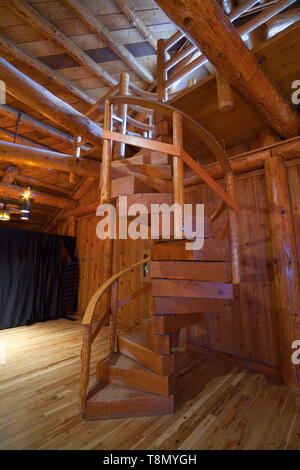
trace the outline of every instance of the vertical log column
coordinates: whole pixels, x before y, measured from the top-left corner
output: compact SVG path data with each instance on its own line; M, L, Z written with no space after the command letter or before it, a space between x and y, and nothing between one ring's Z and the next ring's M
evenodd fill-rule
M111 171L112 149L111 141L104 139L102 149L102 158L100 182L100 204L111 202ZM103 253L102 276L102 282L104 282L111 277L112 273L113 259L113 239L107 238L103 243ZM112 130L112 110L110 102L106 99L105 103L104 118L104 130ZM105 311L111 306L111 295L110 291L107 291L102 298L101 308ZM110 331L115 329L114 325L115 317L110 316Z
M128 106L126 104L118 105L117 115L122 119L123 123L117 126L117 131L124 135L126 134L127 120L127 110ZM128 95L129 85L129 75L127 72L123 72L120 77L119 90L119 95L123 96ZM113 159L116 160L121 158L122 160L125 156L125 143L115 142L114 144Z
M184 203L184 175L183 162L181 158L174 156L173 159L173 191L175 208L174 211L174 238L182 238L183 215ZM182 147L183 143L182 126L182 115L178 112L173 112L173 144Z
M282 375L285 385L300 391L300 366L293 364L291 357L293 352L292 345L293 341L300 339L299 323L300 311L300 277L291 204L288 182L287 171L284 160L281 156L271 157L265 161L265 175L272 247L278 310L278 325L280 337L280 346Z
M174 238L182 239L182 235L184 203L184 173L183 162L181 158L174 156L173 159L173 195L175 207L174 210ZM182 147L183 143L182 120L182 115L178 112L173 112L173 144L178 145ZM186 343L187 333L187 329L185 328L182 330L171 334L171 342L174 347L178 347L179 341L179 336L181 336L181 341Z
M102 159L100 181L100 204L110 202L111 198L111 141L104 138L102 149ZM105 102L104 117L104 130L112 130L112 119L111 104L107 99Z
M232 281L234 285L238 285L240 283L239 260L239 248L238 225L238 220L236 212L232 209L228 208L229 233L231 249L232 269ZM227 192L233 200L235 198L234 189L234 177L233 173L227 173L225 177L226 192Z
M164 83L167 79L167 73L165 63L166 65L166 57L165 42L163 39L159 39L157 43L157 88L158 100L163 102L167 101L167 92Z
M223 74L217 71L216 76L217 94L218 102L218 106L220 111L225 112L232 110L234 106L233 95L232 89L229 82L226 79ZM223 9L227 15L233 11L235 7L233 0L222 0L217 2Z

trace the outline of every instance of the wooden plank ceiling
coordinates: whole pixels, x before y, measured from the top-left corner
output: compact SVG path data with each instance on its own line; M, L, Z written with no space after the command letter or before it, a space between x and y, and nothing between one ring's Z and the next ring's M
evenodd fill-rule
M108 91L108 86L85 67L78 64L64 49L48 38L12 9L5 0L0 0L0 35L7 39L19 48L71 81L93 99L98 99ZM189 91L171 103L189 114L208 129L222 144L226 149L255 138L257 134L265 125L255 110L249 106L238 93L234 91L235 105L234 110L227 113L221 113L217 107L215 76L211 75ZM148 89L148 85L135 70L117 56L105 42L92 32L81 19L73 13L68 1L42 0L31 0L26 3L32 7L98 64L117 82L122 71L129 72L131 82L143 89ZM82 0L95 17L110 31L114 39L124 46L152 76L156 78L156 51L118 6L119 1L109 0ZM295 71L300 61L300 26L299 22L260 46L255 53L262 67L290 100L291 80L295 79ZM70 197L83 180L78 177L70 182L69 174L54 170L37 168L32 166L18 165L18 173L21 177L19 185L25 186L26 177L39 181L29 183L32 188L65 198ZM152 0L127 0L128 4L139 16L155 39L170 37L177 29ZM16 143L23 143L17 138L24 137L50 149L69 154L74 152L72 144L32 129L20 115ZM39 204L35 201L31 212L30 223L21 222L14 217L9 226L42 231L57 211L56 207ZM28 76L79 111L85 112L90 105L72 94L64 91L32 69L25 72ZM13 108L69 134L68 125L64 128L46 118L34 109L7 94L7 104ZM16 130L18 116L8 116L0 112L0 140L13 141ZM202 159L207 156L207 151L196 143L186 135L185 139L188 151L194 156ZM0 36L0 56L20 70L24 70L24 66L2 49ZM9 162L0 161L0 178L6 172ZM92 158L99 158L96 152ZM204 76L208 74L205 68Z
M101 80L77 63L67 53L8 8L5 1L0 1L0 34L20 48L68 79L78 86L96 100L104 95L109 89ZM43 0L33 0L28 3L32 6L99 64L118 82L121 72L125 71L129 73L131 82L143 89L147 89L149 85L145 82L100 39L61 1ZM156 52L118 7L114 0L85 0L84 2L94 14L110 31L115 39L125 46L149 72L156 76ZM136 0L129 3L139 15L155 39L167 38L175 32L176 28L152 0ZM67 198L66 189L70 195L80 181L78 177L74 184L69 182L69 174L52 170L18 165L19 174L25 177L35 178L47 184L57 185L58 191L52 191L36 184L34 188ZM57 151L73 154L73 146L57 139L36 131L22 123L22 118L18 128L18 134ZM33 203L30 224L17 221L17 215L9 225L34 230L42 230L57 210L53 207ZM48 83L33 71L28 76L81 112L85 112L89 108L88 104ZM7 94L7 104L39 120L70 134L67 125L65 129L47 119L38 112ZM0 126L14 134L16 129L16 119L0 115ZM0 56L21 70L23 67L0 49ZM0 162L0 176L7 168L10 163ZM0 139L8 140L7 136L2 136L0 128Z

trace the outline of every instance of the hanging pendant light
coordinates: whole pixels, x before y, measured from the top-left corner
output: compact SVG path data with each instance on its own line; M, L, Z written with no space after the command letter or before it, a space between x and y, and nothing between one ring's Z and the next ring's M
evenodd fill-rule
M27 187L22 196L22 201L23 199L21 212L23 215L21 216L21 220L27 221L29 220L29 216L31 205L31 199L32 201L31 195L31 191L30 187Z
M3 221L9 221L10 219L10 211L6 208L6 204L4 204L2 208L0 210L0 220Z

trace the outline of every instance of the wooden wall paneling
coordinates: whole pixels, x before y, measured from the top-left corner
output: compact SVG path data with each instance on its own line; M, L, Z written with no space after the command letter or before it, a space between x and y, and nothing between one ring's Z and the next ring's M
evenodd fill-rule
M190 330L191 341L214 349L244 357L273 366L279 367L278 342L276 328L276 306L274 306L274 289L270 253L270 247L268 217L266 207L266 200L264 178L262 173L249 175L244 175L236 179L236 196L241 208L239 219L241 264L241 286L234 288L234 299L231 308L215 314L204 314L203 325L192 326ZM185 199L189 198L187 202L191 202L194 197L197 202L204 202L206 215L210 215L219 203L219 198L214 196L206 186L201 185L197 193L193 192L185 192ZM219 232L226 219L222 219L212 224L212 232L214 237Z

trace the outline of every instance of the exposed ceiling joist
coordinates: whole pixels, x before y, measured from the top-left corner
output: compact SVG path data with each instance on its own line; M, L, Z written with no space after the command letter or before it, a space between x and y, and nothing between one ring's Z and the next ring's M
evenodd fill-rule
M101 128L88 118L83 115L68 104L57 97L35 82L3 59L0 57L0 71L1 77L5 82L7 91L21 101L50 119L64 127L69 129L73 132L74 136L82 136L89 142L97 146L101 145Z
M43 79L47 80L47 84L58 86L61 90L78 98L89 105L93 105L96 100L70 80L61 75L48 66L18 47L12 42L0 34L0 49L11 59L15 60L22 65L22 72L31 75L33 71L38 73Z
M15 132L13 132L0 126L0 139L10 142L16 143L27 146L41 149L51 151L52 149L40 143L28 138L21 135Z
M173 0L157 0L158 4L174 23L178 25L185 33L199 48L203 53L225 77L264 118L269 125L282 137L291 137L300 133L300 118L283 97L278 90L266 76L222 10L214 0L203 2L199 0L177 1L175 6Z
M70 190L67 189L60 186L48 183L31 177L25 176L22 175L18 173L16 176L16 180L19 184L32 187L43 188L54 192L63 194L68 195L70 194Z
M108 29L104 25L89 9L81 0L62 0L84 24L109 46L112 51L116 54L146 82L150 84L154 81L154 77L152 75L134 56L123 44L116 40Z
M15 13L47 38L53 41L60 47L64 49L76 62L89 70L94 75L95 75L105 83L110 86L114 86L118 83L111 76L111 75L92 59L68 37L58 29L55 25L51 23L41 14L28 3L24 0L4 0L6 5Z
M74 145L74 138L58 129L49 125L30 116L25 113L20 111L16 109L11 106L4 104L0 104L0 115L8 117L16 121L17 121L20 115L21 117L20 128L23 124L27 128L31 130L39 132L48 137L56 139L72 146ZM87 151L90 149L86 146L81 146L82 150ZM39 144L40 148L43 147Z
M69 173L72 172L81 176L86 176L99 177L100 173L100 163L96 161L80 158L76 158L69 155L32 148L21 145L0 141L0 161L6 161L11 162L17 165L19 164L52 169Z
M50 206L63 209L71 209L77 207L77 202L70 199L65 198L46 193L39 191L32 191L32 197L34 200L34 202L43 205ZM11 199L19 200L24 193L24 188L19 187L13 184L6 185L0 185L0 196L6 196Z
M151 32L138 13L130 7L127 0L114 0L115 3L120 9L127 17L131 23L140 33L144 39L148 41L155 51L157 51L157 41Z

